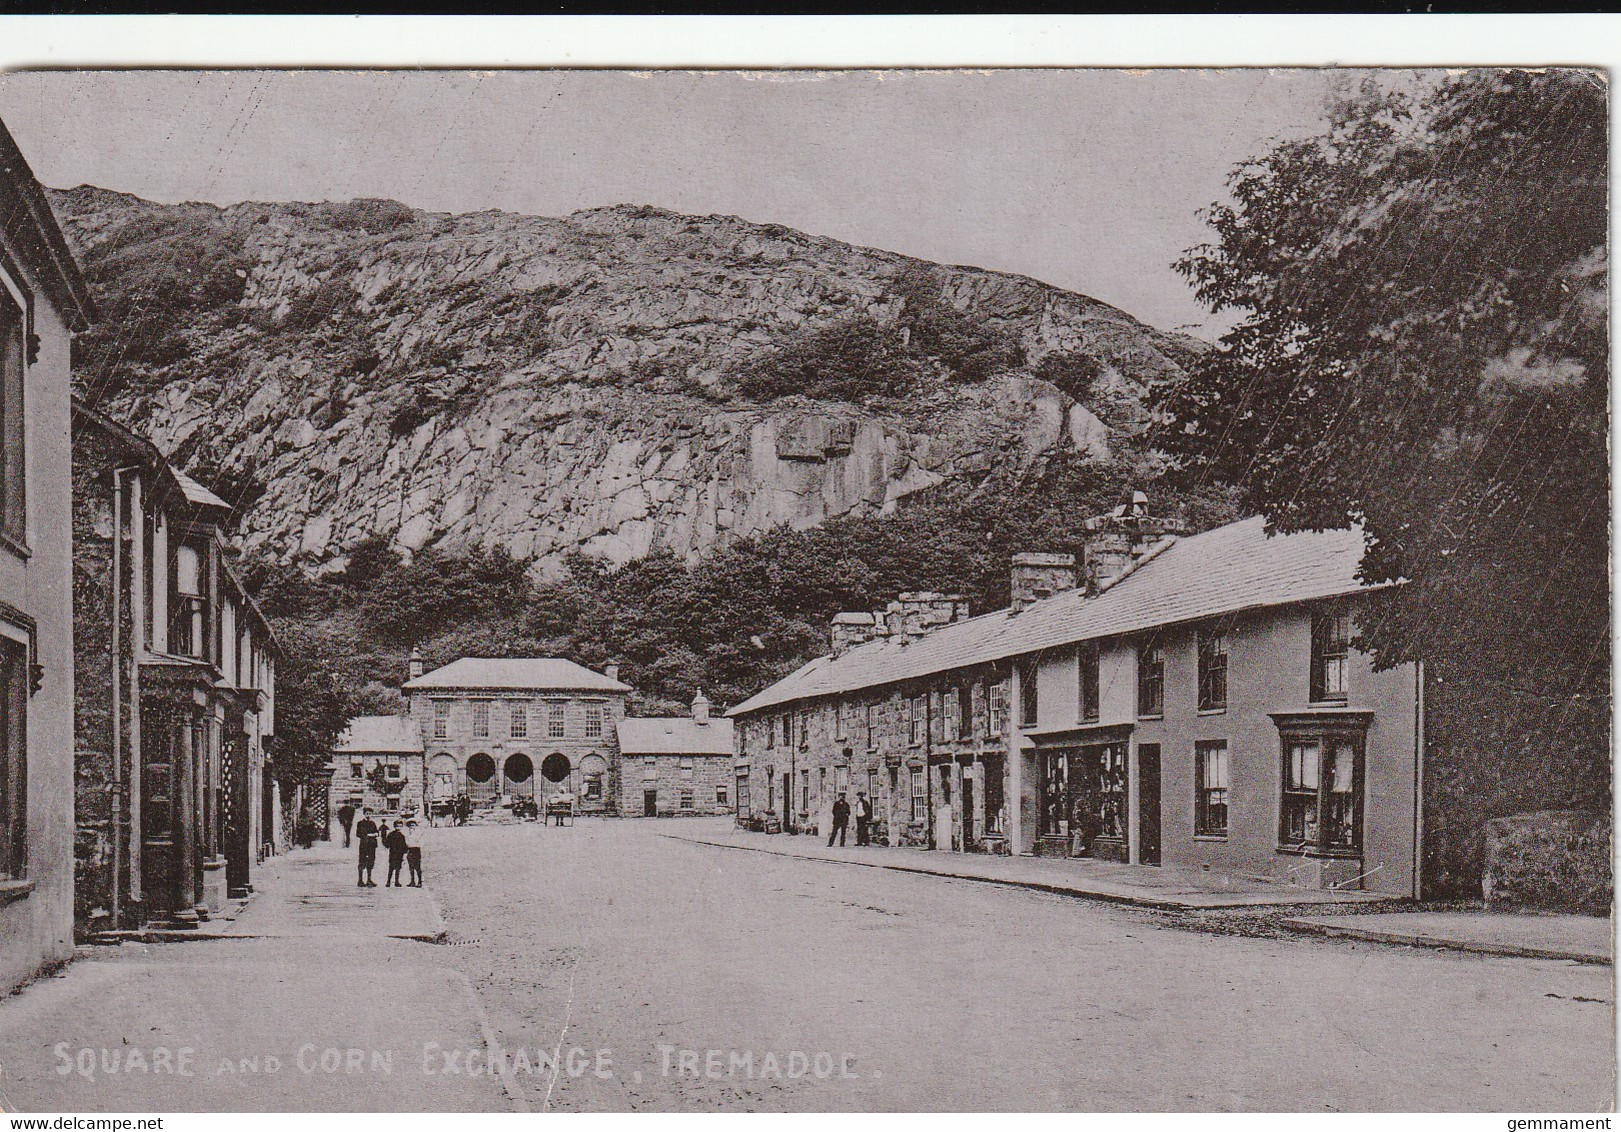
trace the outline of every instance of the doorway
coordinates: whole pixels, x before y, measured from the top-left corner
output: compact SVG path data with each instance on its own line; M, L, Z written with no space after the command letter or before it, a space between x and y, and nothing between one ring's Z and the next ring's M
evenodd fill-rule
M470 757L466 764L465 773L470 801L476 805L489 805L495 801L499 787L496 781L496 766L493 758L486 753L480 752Z
M520 798L533 798L535 793L533 777L533 764L528 756L520 752L510 755L504 762L502 792Z
M962 780L961 797L961 847L964 852L974 852L975 829L974 810L975 796L973 771L965 770Z
M644 789L644 817L657 817L657 791L655 787L654 789Z
M1159 866L1161 862L1161 750L1159 744L1140 744L1138 748L1139 782L1138 814L1139 864Z

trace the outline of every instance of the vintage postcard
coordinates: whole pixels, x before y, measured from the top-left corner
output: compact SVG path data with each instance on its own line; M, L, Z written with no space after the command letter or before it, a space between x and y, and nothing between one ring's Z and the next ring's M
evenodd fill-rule
M1560 1114L1558 1127L1601 1127L1614 1104L1609 439L1609 72L1552 59L1553 67L638 69L11 69L0 77L0 992L0 1106L9 1114L957 1111Z

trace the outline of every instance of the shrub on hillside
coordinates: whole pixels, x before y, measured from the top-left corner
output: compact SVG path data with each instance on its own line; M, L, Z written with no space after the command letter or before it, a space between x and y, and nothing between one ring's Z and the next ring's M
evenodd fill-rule
M229 307L241 299L252 264L245 254L241 234L211 209L185 208L139 215L120 226L109 238L86 249L82 257L85 275L103 317L74 343L75 367L95 397L127 381L135 368L168 366L184 358L190 349L181 329L198 313Z
M1016 335L988 324L958 309L941 297L938 281L929 271L919 268L902 273L896 280L895 290L905 301L899 323L908 330L907 351L913 355L937 359L957 381L980 382L999 372L1019 368L1025 362L1025 352Z
M333 228L348 230L362 230L368 233L387 232L411 223L415 218L415 212L410 207L391 199L359 198L340 203L328 203L317 206L314 215Z
M736 389L745 396L764 401L795 394L824 399L857 401L874 395L902 393L916 383L917 369L907 356L896 328L866 315L849 317L828 325L796 331L785 343L748 361L735 376Z
M1103 367L1097 359L1087 353L1066 351L1054 351L1044 355L1034 369L1035 376L1048 381L1077 401L1085 403L1092 399Z
M290 301L287 312L280 322L280 329L292 331L305 331L321 325L340 312L352 308L356 296L348 278L335 275L311 289L301 293Z

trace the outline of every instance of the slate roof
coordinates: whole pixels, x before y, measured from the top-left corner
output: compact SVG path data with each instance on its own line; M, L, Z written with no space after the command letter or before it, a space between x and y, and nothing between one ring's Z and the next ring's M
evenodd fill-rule
M714 718L702 725L687 717L665 718L629 718L618 721L616 728L621 755L671 754L680 755L733 755L734 724L730 718Z
M1339 596L1369 589L1357 576L1365 545L1360 528L1267 536L1263 519L1255 516L1194 536L1163 539L1125 576L1092 597L1074 589L1030 605L1015 615L1008 608L945 626L907 643L885 638L854 648L840 658L820 657L733 708L727 715L736 716L803 699L855 691L1097 639L1182 623L1217 615Z
M568 660L559 658L487 658L465 657L406 682L403 687L407 690L458 689L503 689L553 691L631 692L630 686Z
M173 474L188 502L198 506L211 507L227 511L232 511L231 505L197 481L178 469L173 469Z
M380 753L422 753L424 749L419 728L415 721L407 717L392 715L364 716L352 718L340 734L334 750L336 754Z

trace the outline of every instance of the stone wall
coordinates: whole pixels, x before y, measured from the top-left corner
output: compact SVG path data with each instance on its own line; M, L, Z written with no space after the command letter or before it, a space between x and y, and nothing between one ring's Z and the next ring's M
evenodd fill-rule
M554 792L567 788L575 794L577 813L614 813L619 795L619 751L615 724L626 715L624 693L591 694L497 691L485 693L453 690L440 693L417 691L410 693L410 713L423 735L427 776L433 776L436 755L448 755L455 760L458 791L467 790L467 760L480 753L489 755L496 764L497 795L505 762L515 754L526 754L532 765L532 781L537 802ZM581 765L593 757L601 759L605 767L602 799L587 799ZM481 738L471 735L472 702L476 699L491 701L490 736ZM562 701L566 708L565 737L554 738L547 736L547 703ZM557 784L542 775L546 758L557 753L567 758L570 769L567 779ZM435 738L433 701L447 698L453 704L446 738ZM514 704L534 705L528 716L527 737L512 738L509 714ZM604 708L601 736L584 735L585 704L598 703Z
M114 523L111 478L115 455L103 445L78 444L73 472L74 758L75 775L74 902L75 926L81 931L110 926L114 821L117 805L113 790L112 616ZM133 626L126 603L122 619L122 729L127 738L130 721L129 692L133 667L129 643ZM130 773L127 755L120 774L127 785ZM127 856L127 835L121 850Z
M768 709L736 720L738 740L736 767L749 775L749 808L738 817L760 825L769 811L782 823L783 774L789 774L793 796L786 823L795 831L827 835L833 802L842 788L853 806L858 791L867 790L874 809L873 839L891 844L963 848L961 802L965 772L982 785L992 778L991 799L1007 796L1006 715L999 733L989 732L989 687L1001 687L1005 703L1006 674L994 668L975 668L898 686L821 700L807 708ZM975 791L968 850L1005 852L1005 840L992 829L1005 830L1005 822L986 812L986 788L980 784ZM969 693L972 734L960 737L946 721L949 692ZM914 743L910 707L922 696L926 723ZM921 802L913 808L913 772L920 774ZM952 805L951 829L939 822L947 802ZM785 743L783 728L787 719L790 735ZM869 706L872 722L870 741L867 724Z
M1505 910L1527 908L1601 915L1609 915L1613 897L1611 813L1607 810L1591 811L1562 810L1520 814L1486 822L1482 890L1488 908Z
M656 790L657 816L689 816L733 813L735 809L735 784L732 759L728 756L638 755L623 757L621 761L622 795L619 812L626 817L645 816L645 791ZM682 805L682 791L692 792L692 805ZM724 791L725 802L720 802L718 791ZM683 763L691 769L684 772Z

